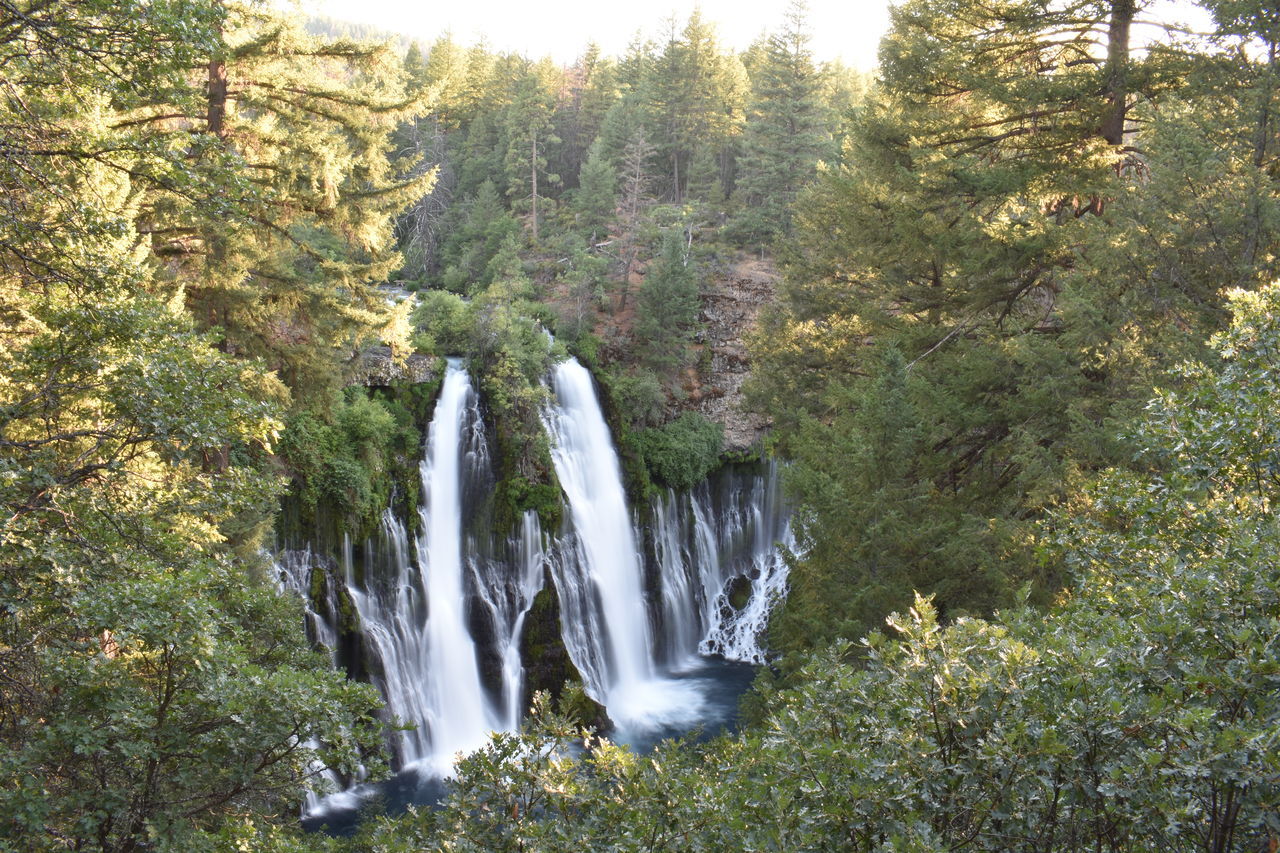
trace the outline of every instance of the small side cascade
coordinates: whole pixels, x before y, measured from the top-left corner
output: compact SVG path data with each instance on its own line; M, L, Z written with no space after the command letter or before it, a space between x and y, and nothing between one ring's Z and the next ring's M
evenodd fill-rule
M664 645L667 658L674 666L700 655L716 655L729 660L757 664L765 663L764 633L772 606L785 594L787 581L786 551L794 548L789 509L781 498L777 465L771 463L763 470L730 466L685 494L669 491L652 502L652 548L660 573L663 596Z
M526 511L522 516L519 536L508 544L507 552L491 559L477 559L470 562L475 574L475 587L493 621L495 628L493 640L495 657L500 662L501 684L497 708L498 720L497 730L509 731L517 728L523 716L524 667L520 651L520 642L526 619L535 597L542 587L546 560L538 515L533 511Z
M311 588L312 571L331 562L307 547L301 549L281 551L275 558L275 573L279 588L293 592L303 601L305 609L305 624L307 635L314 643L329 650L332 655L337 651L338 635L334 627L339 609L339 603L333 590L326 586L317 592Z

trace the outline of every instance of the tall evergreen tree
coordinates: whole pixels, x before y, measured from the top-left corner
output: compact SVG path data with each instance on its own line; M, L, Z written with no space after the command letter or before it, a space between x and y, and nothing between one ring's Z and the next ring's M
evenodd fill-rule
M833 401L877 371L885 347L901 351L921 392L916 405L926 435L920 460L904 477L924 485L933 514L965 532L916 555L903 577L968 578L968 584L929 583L946 609L987 606L1036 569L1025 531L1034 517L1058 500L1082 471L1127 458L1112 425L1133 416L1139 394L1172 359L1195 350L1199 324L1215 320L1216 298L1189 305L1174 287L1118 299L1105 282L1119 280L1104 248L1122 246L1117 205L1149 187L1138 149L1146 138L1127 120L1135 92L1156 99L1168 91L1168 62L1154 55L1139 62L1129 56L1128 30L1136 10L1129 2L1015 2L981 6L949 0L921 0L898 6L882 49L882 81L877 97L862 111L841 168L827 174L798 210L797 235L802 250L786 286L784 310L762 339L760 374L779 424L811 424L793 432L803 458L835 439ZM814 541L866 514L869 499L851 496L846 521L828 520ZM847 579L864 573L817 553L813 571ZM882 551L902 553L910 535L883 531Z
M578 228L586 233L597 237L603 235L614 220L617 208L618 172L606 154L601 140L597 140L592 146L581 172L579 186L574 195L574 210Z
M688 255L684 232L671 231L664 235L661 253L647 272L637 298L634 332L645 364L656 371L669 375L688 362L690 344L697 325L700 305L698 274Z
M507 179L507 193L514 210L529 212L529 229L535 245L539 239L540 205L545 207L544 194L547 188L560 183L560 177L548 171L548 150L561 142L553 130L553 114L556 103L556 92L549 87L552 69L535 67L528 68L516 81L511 102L505 112L503 130L507 144L504 163Z
M552 170L560 174L565 188L575 188L578 184L578 175L586 161L592 144L599 134L606 114L618 96L617 71L613 60L602 56L598 45L592 43L567 71L567 93L561 108L556 111L556 135L561 139L559 165Z
M788 8L783 30L768 37L759 64L752 78L753 89L738 160L737 197L744 209L732 227L743 241L764 247L791 230L791 207L801 188L814 178L818 161L832 157L830 122L822 96L824 81L812 58L803 2L796 0Z
M699 150L705 150L717 165L741 125L743 104L746 94L745 74L736 58L722 52L712 27L695 10L681 31L677 31L674 18L669 23L669 32L664 49L653 65L645 85L652 129L649 135L665 164L665 196L678 203L683 201L690 178L690 172ZM727 188L726 181L720 180L721 188Z
M637 130L629 140L621 155L621 193L619 201L619 227L621 247L623 288L620 308L625 309L631 276L640 250L640 231L646 212L653 202L652 188L653 180L649 165L654 155L654 150L641 131Z
M159 94L161 99L137 110L129 119L142 132L161 134L177 150L186 148L191 168L201 171L243 162L237 184L213 197L198 197L156 180L139 208L155 254L182 284L189 309L202 328L220 328L227 351L262 356L291 386L311 388L334 381L337 360L348 356L363 340L389 329L388 305L369 283L386 279L400 264L391 235L391 218L428 189L432 175L387 159L388 133L420 105L403 91L403 65L388 46L318 40L304 33L296 20L276 16L251 4L227 2L220 40L207 61L201 108ZM193 151L191 127L200 131ZM186 277L198 265L199 278Z

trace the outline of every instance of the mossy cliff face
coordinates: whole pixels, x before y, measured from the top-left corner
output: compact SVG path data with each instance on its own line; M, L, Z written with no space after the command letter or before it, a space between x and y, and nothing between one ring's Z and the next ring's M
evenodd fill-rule
M581 676L569 656L561 635L559 602L549 570L544 569L544 584L526 618L520 649L525 669L525 687L521 706L528 709L533 692L544 691L551 695L554 706L580 724L605 732L610 726L604 707L587 696L582 688Z
M340 542L343 531L359 541L375 533L383 511L389 507L415 527L420 489L418 466L440 384L444 362L436 358L429 382L399 380L377 387L351 386L329 399L291 413L280 442L277 460L290 481L278 532L287 539L312 538ZM305 526L309 519L316 520L310 532Z
M497 483L494 490L493 515L495 530L513 534L517 531L523 514L528 511L535 511L543 530L553 531L559 528L563 515L560 487L555 475L548 442L540 421L536 421L536 432L530 434L530 425L526 419L485 412L492 415Z

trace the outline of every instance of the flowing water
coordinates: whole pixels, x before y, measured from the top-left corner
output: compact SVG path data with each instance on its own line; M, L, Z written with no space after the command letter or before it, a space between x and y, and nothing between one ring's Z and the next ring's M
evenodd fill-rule
M396 779L375 787L329 777L346 792L307 805L308 826L352 824L362 799L377 793L395 807L437 798L458 754L483 746L491 731L517 728L527 700L520 649L527 616L546 575L552 578L559 605L561 638L590 695L604 705L615 727L613 737L639 748L698 727L713 729L732 723L738 699L764 655L762 638L769 610L786 588L786 566L778 546L791 544L787 509L779 498L774 467L728 466L689 493L666 492L637 515L627 503L619 461L589 372L572 358L556 367L550 380L554 398L543 414L566 511L559 531L543 532L534 513L525 513L511 538L495 536L489 518L495 482L478 397L462 365L451 360L433 415L421 462L422 496L416 532L388 509L376 534L358 547L345 537L335 561L306 549L284 550L277 558L283 584L308 601L308 631L351 675L372 681L386 698L388 718L411 726L390 736Z
M780 498L776 466L771 464L764 470L740 470L730 467L683 495L670 491L652 502L652 549L661 574L662 606L666 659L671 667L701 656L716 655L729 660L758 664L765 663L764 633L772 606L785 594L787 574L784 552L795 548L787 511Z
M623 741L650 729L696 722L705 716L705 696L696 682L669 678L661 669L653 637L643 583L643 562L625 495L619 461L589 372L573 358L559 364L552 375L555 400L544 419L551 438L553 463L570 511L558 543L559 559L553 560L553 574L562 609L562 633L570 656L583 676L588 694L605 706Z

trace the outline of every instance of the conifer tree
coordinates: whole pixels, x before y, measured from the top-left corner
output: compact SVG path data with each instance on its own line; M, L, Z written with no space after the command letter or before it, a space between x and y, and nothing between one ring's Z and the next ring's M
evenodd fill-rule
M579 229L589 235L602 236L614 219L617 207L618 173L605 152L603 142L598 139L592 146L581 171L579 185L574 195L574 210Z
M622 153L621 168L621 190L618 216L623 267L622 274L623 285L620 309L625 309L631 274L638 257L640 246L640 230L646 211L653 202L652 191L653 180L649 168L649 164L654 155L654 150L641 131L637 130L630 139Z
M617 72L614 61L601 55L598 45L591 43L567 73L567 95L560 109L556 110L556 134L561 140L557 171L566 189L578 186L578 176L588 157L591 146L600 133L606 114L618 96Z
M216 197L199 197L156 180L140 208L155 254L181 283L189 309L201 328L219 328L228 352L262 356L294 387L311 388L333 381L336 362L392 323L385 301L369 284L386 279L400 264L392 242L391 219L430 187L431 174L387 159L389 131L420 107L403 89L403 65L389 47L309 37L294 19L278 17L253 5L226 1L220 41L207 61L206 100L198 113L190 102L158 101L138 109L129 119L141 132L158 133L173 146L191 148L191 127L201 131L189 161L196 171L226 170L242 163L236 183Z
M644 363L655 371L670 374L687 362L689 345L698 322L700 304L698 275L688 256L684 232L670 231L664 236L661 253L648 270L637 297L635 335Z
M492 280L486 275L490 263L510 236L519 230L519 225L503 205L496 185L491 180L482 184L475 195L454 208L455 223L441 249L443 271L441 282L445 288L461 293L467 293L483 288Z
M797 0L788 7L783 31L768 37L753 78L752 104L748 112L738 162L737 196L744 209L732 227L744 242L764 246L790 231L791 207L801 188L815 176L818 161L831 156L830 119L822 99L824 79L812 60L804 4Z
M1032 518L1057 499L1076 473L1125 458L1111 425L1133 415L1139 387L1152 380L1153 355L1171 353L1166 339L1145 352L1129 343L1131 324L1168 324L1164 301L1136 300L1129 315L1078 312L1078 306L1109 304L1096 296L1099 277L1076 275L1084 244L1111 242L1111 200L1139 189L1134 152L1117 136L1116 123L1128 117L1134 91L1157 97L1165 84L1154 59L1138 63L1129 58L1128 29L1136 9L1127 1L977 5L959 0L918 0L897 6L882 51L882 81L876 98L860 112L842 167L827 174L797 209L797 234L802 252L788 278L784 312L763 338L761 371L780 424L817 418L796 435L806 456L830 441L837 388L859 389L889 346L901 352L920 392L917 408L925 433L919 462L902 476L924 485L935 516L966 532L917 553L903 577L968 578L966 585L930 583L944 608L986 607L1035 570L1024 531ZM847 521L830 520L823 530L842 529L866 513L868 498L850 496ZM882 551L909 554L910 533L883 530ZM833 561L813 569L841 577L859 576L866 568L843 570ZM980 538L990 545L973 553L967 546Z
M690 177L690 169L700 148L708 151L720 170L731 140L740 128L746 89L745 73L737 59L722 53L712 27L695 10L681 31L677 32L675 20L669 21L669 33L661 55L654 62L644 87L649 106L651 131L649 135L665 165L665 196L678 203L683 201ZM728 189L727 174L717 174L721 189Z
M551 69L532 67L521 75L515 83L512 100L505 113L503 130L507 143L504 162L507 179L507 194L515 211L529 211L529 229L535 245L539 239L540 204L545 207L544 194L547 188L560 183L560 177L548 171L548 150L561 142L553 130L553 113L555 105L555 94L547 84Z

